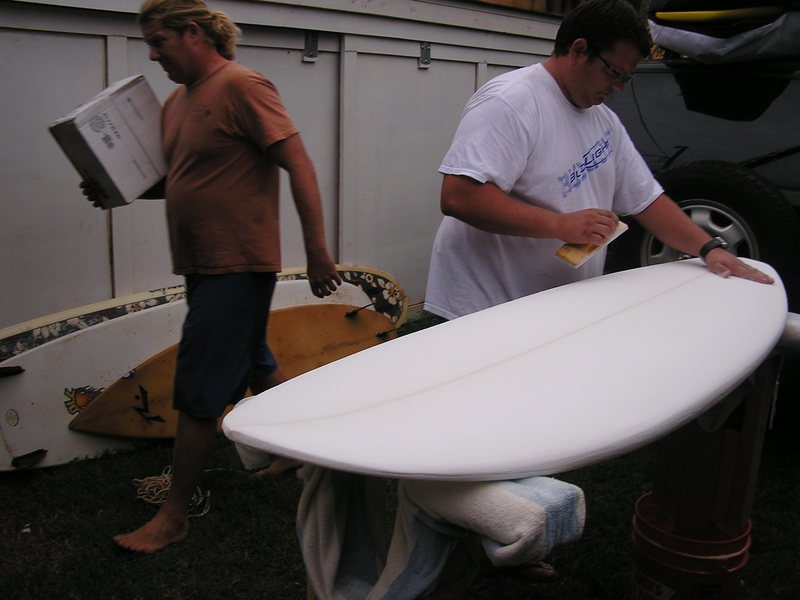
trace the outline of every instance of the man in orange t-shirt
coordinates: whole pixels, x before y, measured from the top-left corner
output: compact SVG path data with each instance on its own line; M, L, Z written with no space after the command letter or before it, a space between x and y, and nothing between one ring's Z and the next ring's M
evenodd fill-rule
M172 482L167 499L152 519L135 531L113 538L120 547L139 552L154 552L186 537L188 530L188 506L214 444L217 421L226 407L242 398L248 386L257 393L285 380L264 341L269 307L280 262L278 179L281 168L287 171L303 231L309 283L315 296L328 296L342 282L325 244L320 196L313 167L296 128L282 104L275 88L266 78L232 61L238 29L225 13L209 10L202 0L146 0L138 16L151 61L158 61L170 79L180 85L167 100L162 111L162 142L169 169L164 183L147 193L146 197L165 198L174 272L186 277L188 313L184 324L176 368L174 406L179 412L174 454Z

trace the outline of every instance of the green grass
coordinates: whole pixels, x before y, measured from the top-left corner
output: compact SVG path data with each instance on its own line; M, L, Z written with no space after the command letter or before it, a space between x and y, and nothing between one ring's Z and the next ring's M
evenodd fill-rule
M124 600L181 599L305 599L305 576L295 534L294 514L301 487L296 477L257 478L242 469L232 445L221 436L202 485L211 492L211 511L206 515L192 520L189 538L154 555L136 555L115 548L110 536L137 527L154 513L155 507L136 498L133 480L160 474L171 459L171 443L157 443L139 450L54 468L0 474L0 593L5 600L60 599ZM633 573L630 540L633 502L652 485L655 451L652 445L631 454L558 476L581 486L587 495L587 523L584 536L577 543L557 550L550 558L562 574L555 582L535 584L506 576L478 577L465 600L620 600L628 597ZM753 511L753 546L749 564L743 571L741 600L794 600L800 596L800 522L796 505L800 496L800 445L797 441L796 411L788 411L767 438Z

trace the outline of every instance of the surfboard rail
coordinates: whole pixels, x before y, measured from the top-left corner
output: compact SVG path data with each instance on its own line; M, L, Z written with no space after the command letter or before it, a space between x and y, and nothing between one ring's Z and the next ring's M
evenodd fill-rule
M0 363L40 345L113 319L174 302L185 301L185 286L179 285L155 289L119 298L113 298L51 314L0 329ZM405 292L397 280L385 271L371 267L337 263L336 268L344 281L358 287L370 297L374 309L386 315L398 327L406 320L408 309ZM305 266L282 270L278 275L278 281L307 280Z

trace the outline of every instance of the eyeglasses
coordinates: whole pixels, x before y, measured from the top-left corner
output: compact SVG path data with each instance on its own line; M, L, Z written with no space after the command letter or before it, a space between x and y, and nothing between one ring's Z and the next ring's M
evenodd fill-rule
M598 53L595 53L598 58L603 62L612 78L612 80L622 84L629 82L633 77L633 73L623 73L619 71L615 68L605 59Z

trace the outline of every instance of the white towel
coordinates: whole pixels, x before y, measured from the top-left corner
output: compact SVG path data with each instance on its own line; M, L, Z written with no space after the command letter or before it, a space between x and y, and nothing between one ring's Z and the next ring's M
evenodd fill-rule
M298 471L305 484L298 511L298 532L307 573L319 600L413 600L434 591L450 557L459 545L478 538L493 565L504 566L532 563L546 556L556 546L580 538L585 520L585 502L582 489L546 476L499 482L446 482L403 480L398 487L398 503L393 534L389 542L384 480L334 471L308 465ZM466 587L478 568L477 556L473 560L462 581Z

